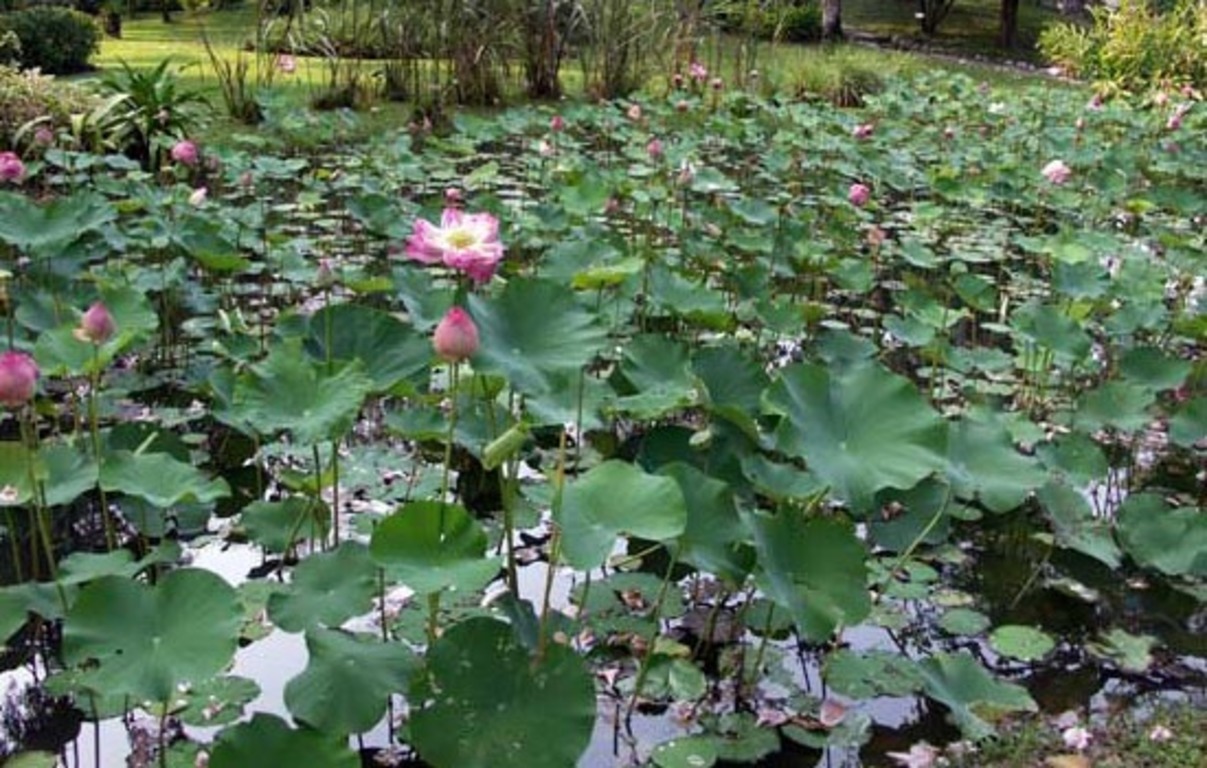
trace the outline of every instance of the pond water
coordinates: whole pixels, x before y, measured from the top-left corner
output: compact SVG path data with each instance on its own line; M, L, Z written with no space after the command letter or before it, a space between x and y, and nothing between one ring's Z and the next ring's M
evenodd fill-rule
M1071 595L1062 583L1035 589L1020 601L1015 591L1030 579L1031 563L1027 550L1005 525L967 544L973 560L950 577L952 588L966 588L985 597L996 623L1027 623L1049 630L1058 640L1058 650L1041 664L1026 665L1000 658L984 640L944 637L935 615L921 614L923 635L913 641L876 626L857 626L843 633L843 643L854 651L899 649L916 658L925 658L925 647L971 647L988 667L1024 684L1046 713L1054 715L1070 710L1104 714L1137 702L1152 702L1151 696L1207 703L1207 614L1195 601L1158 584L1136 583L1111 586L1109 572L1086 574L1087 582L1104 591L1095 605ZM142 712L130 720L110 719L93 726L76 710L40 696L41 706L31 708L30 693L39 691L40 663L0 672L0 690L4 690L3 737L8 746L57 750L66 768L111 768L144 765L131 757L131 743L156 730L156 721ZM919 740L939 745L960 739L960 732L949 722L945 709L919 697L880 697L856 705L872 719L871 739L861 747L809 749L784 740L780 751L757 762L769 768L854 768L886 764L887 752L904 751ZM625 722L622 697L601 696L595 732L579 768L641 765L653 746L691 733L685 714L674 710L636 714ZM284 701L284 685L306 667L307 653L302 635L277 630L238 651L230 673L257 681L261 692L245 709L290 717ZM1119 675L1082 650L1083 641L1115 610L1127 613L1134 631L1156 634L1167 651L1145 674ZM209 540L186 549L192 565L215 572L235 587L263 571L264 558L257 546ZM778 640L791 681L803 690L822 696L826 692L815 655ZM364 750L366 765L390 764L384 754L392 745L391 730L386 721L349 743ZM548 565L538 560L520 570L521 594L536 595L544 586ZM554 607L571 610L575 578L559 572L552 581ZM199 743L209 742L219 729L185 727L184 732ZM398 765L424 765L405 760L406 751L393 744ZM775 702L774 685L766 688L767 702ZM366 617L351 624L371 624L377 619ZM394 712L401 713L405 704L398 700Z

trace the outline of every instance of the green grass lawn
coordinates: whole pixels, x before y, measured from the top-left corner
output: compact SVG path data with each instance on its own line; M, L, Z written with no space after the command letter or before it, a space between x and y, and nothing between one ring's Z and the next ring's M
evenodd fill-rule
M1018 11L1017 47L1012 50L998 49L1000 0L956 0L949 14L940 25L937 34L929 40L923 37L915 14L918 9L914 0L842 0L843 27L882 36L901 36L920 39L928 44L966 54L983 54L993 58L1037 61L1036 43L1042 30L1050 23L1067 19L1055 11L1041 6L1036 0L1021 0Z
M266 70L275 67L275 58L248 51L257 25L254 6L203 14L174 13L172 23L164 23L156 12L125 19L122 39L104 39L95 62L99 70L80 79L87 80L117 69L124 63L138 70L152 69L167 57L174 63L181 87L203 91L218 115L206 131L216 136L241 128L226 118L219 81L202 41L207 36L217 56L226 63L247 62L249 83L262 83L261 74L271 75L271 87L279 103L301 109L327 86L329 61L319 57L298 57L296 73L288 74ZM756 64L781 92L794 93L811 84L838 77L843 70L861 69L881 75L906 74L938 68L956 71L1005 87L1033 84L1036 77L979 64L957 62L924 54L882 50L864 46L809 46L761 43ZM939 42L967 47L990 47L996 34L996 6L992 0L957 0L956 9L940 31ZM901 0L845 0L844 17L848 26L881 34L911 34L918 29L913 17L914 4ZM368 135L404 125L411 117L411 106L379 100L360 114L351 130ZM577 64L569 60L563 68L563 82L571 98L581 91ZM1034 32L1044 15L1028 4L1021 15L1025 39ZM713 40L722 47L718 60L735 62L735 40ZM360 63L364 81L371 82L380 64L368 61ZM649 86L654 93L663 93L658 77ZM513 100L523 99L517 83Z

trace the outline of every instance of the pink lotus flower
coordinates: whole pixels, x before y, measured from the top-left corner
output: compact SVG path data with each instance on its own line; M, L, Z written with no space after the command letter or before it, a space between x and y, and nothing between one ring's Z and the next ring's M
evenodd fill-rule
M871 123L865 123L856 126L852 131L853 137L858 140L865 140L869 138L873 135L875 126Z
M869 187L861 183L855 183L850 186L848 193L848 199L850 203L856 207L861 208L867 205L871 197L871 191Z
M297 68L297 62L294 56L286 54L279 54L276 59L276 66L278 70L284 74L293 74Z
M25 177L26 169L20 158L13 152L7 151L5 152L0 152L0 182L10 182L14 183L19 182Z
M708 69L698 61L692 61L689 67L689 76L698 82L702 82L708 78Z
M656 136L648 142L646 149L647 153L651 159L656 161L662 157L664 150L662 143Z
M478 330L471 317L462 308L454 306L446 314L434 330L433 345L436 352L441 358L451 363L456 363L469 359L477 351L480 342Z
M12 408L16 408L31 400L34 394L39 373L38 366L28 354L9 350L0 356L0 405Z
M642 116L642 110L639 104L633 103L635 104L630 105L627 111L627 116L630 120L637 121L641 120Z
M74 336L79 340L99 345L106 343L116 333L116 322L103 302L97 301L81 316L80 324L74 331Z
M1148 733L1149 740L1154 742L1161 743L1171 740L1174 735L1171 729L1164 725L1158 724L1153 727Z
M39 146L49 146L53 144L55 140L55 135L53 130L46 126L40 126L34 134L34 143Z
M565 119L560 115L554 115L550 121L550 130L554 133L559 133L565 130Z
M1067 182L1072 174L1072 170L1060 160L1053 160L1043 167L1041 174L1051 183L1055 185L1061 185Z
M456 187L447 187L444 192L444 198L446 206L456 206L462 203L463 197L461 190Z
M454 208L447 208L443 211L439 227L423 219L416 220L413 232L406 244L406 257L427 264L443 263L447 267L465 273L477 283L486 282L493 276L504 253L504 248L498 239L499 221L488 213L468 214Z
M185 139L178 142L172 147L170 154L173 161L186 166L193 167L198 163L199 155L197 146L193 141Z

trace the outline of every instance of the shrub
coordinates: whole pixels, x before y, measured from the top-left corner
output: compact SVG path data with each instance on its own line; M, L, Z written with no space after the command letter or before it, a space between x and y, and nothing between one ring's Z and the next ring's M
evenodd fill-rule
M1163 81L1201 86L1207 82L1207 47L1202 42L1207 39L1207 5L1199 0L1176 0L1168 11L1161 13L1146 0L1121 0L1115 12L1101 6L1092 10L1093 22L1087 27L1070 24L1052 25L1041 36L1039 44L1044 56L1078 76L1110 84L1118 88L1134 91L1143 90Z
M806 42L820 39L822 30L822 17L820 5L815 2L804 5L795 5L786 7L779 11L769 10L762 14L758 31L759 36L768 39L787 42Z
M85 14L63 7L35 6L0 17L0 33L12 31L20 41L20 67L28 69L37 68L49 74L64 74L87 70L90 57L99 49L100 32L93 19Z
M24 124L43 118L52 125L63 128L69 124L71 115L89 111L97 101L95 97L75 86L57 81L52 77L31 72L22 72L10 67L0 66L0 146L14 146L17 132Z

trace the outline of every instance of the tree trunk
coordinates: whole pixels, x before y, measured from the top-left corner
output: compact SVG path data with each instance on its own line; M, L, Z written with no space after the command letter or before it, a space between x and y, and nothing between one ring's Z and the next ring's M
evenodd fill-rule
M842 39L843 35L841 17L841 0L822 0L822 38L829 41Z
M1001 7L999 37L998 43L1000 48L1009 49L1014 47L1017 33L1019 0L1001 0Z

